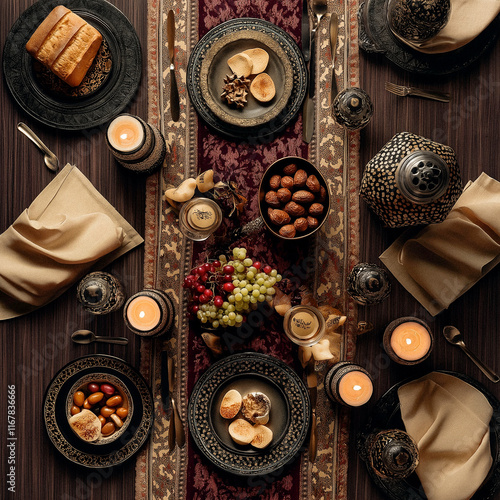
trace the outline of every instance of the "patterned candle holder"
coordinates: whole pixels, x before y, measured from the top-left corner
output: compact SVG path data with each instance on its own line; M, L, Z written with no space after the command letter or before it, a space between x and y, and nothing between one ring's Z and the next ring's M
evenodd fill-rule
M356 407L366 404L370 399L373 393L373 384L371 376L366 369L354 363L345 361L338 363L332 367L325 377L325 389L328 396L332 401L339 403L345 406Z
M286 334L291 341L302 346L311 346L319 342L323 337L325 333L325 321L323 316L319 310L313 307L309 306L298 305L291 308L286 312L283 325Z
M427 359L432 351L434 340L431 330L423 320L415 317L402 317L391 322L387 327L384 333L383 340L383 347L388 356L396 363L404 365L415 365Z
M128 170L138 174L148 175L154 172L161 167L166 155L166 145L165 140L158 128L146 122L139 117L127 114L122 114L115 118L109 125L106 134L107 145L115 158L122 166ZM117 124L126 119L131 126L136 129L140 140L136 144L131 150L127 145L123 146L118 139L112 135Z
M118 310L123 304L125 300L125 293L122 285L115 277L108 273L102 272L92 272L83 278L79 283L77 287L77 299L88 312L98 315L107 314Z
M124 307L124 318L126 325L131 331L140 336L147 337L155 337L170 331L174 323L175 317L175 311L173 302L169 295L159 290L153 289L146 289L136 294L129 298Z

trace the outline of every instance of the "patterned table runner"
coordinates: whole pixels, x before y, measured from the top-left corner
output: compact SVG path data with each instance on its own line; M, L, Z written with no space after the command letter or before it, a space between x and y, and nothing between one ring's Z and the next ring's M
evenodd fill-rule
M331 76L331 58L328 35L328 15L322 20L318 33L318 53L315 128L314 141L308 145L302 141L302 118L301 113L280 133L266 142L251 144L234 142L212 131L199 119L186 91L186 70L190 53L200 38L220 23L233 18L250 17L266 19L284 30L300 45L301 4L293 0L279 2L226 0L148 0L148 44L147 51L149 106L148 121L161 129L166 139L169 151L162 172L150 177L147 184L145 286L165 290L174 298L178 313L173 335L143 340L141 350L141 371L151 385L155 401L155 423L150 440L137 458L136 477L136 498L195 499L347 499L348 411L333 405L327 398L323 389L324 372L319 374L318 407L318 452L315 464L309 464L306 449L285 469L261 478L234 478L217 470L197 449L189 434L185 447L168 452L168 415L163 411L160 394L160 352L166 349L177 358L177 399L182 419L186 422L189 394L200 376L214 361L201 338L199 326L190 324L186 316L187 297L182 288L183 279L193 266L206 258L204 245L186 240L179 231L177 216L162 196L167 185L178 185L184 178L196 176L201 171L212 169L226 181L236 181L248 202L239 223L244 224L258 217L257 192L262 173L277 159L286 156L306 157L317 166L327 180L331 196L331 210L328 218L316 237L291 245L275 241L266 232L241 238L233 245L246 247L252 255L276 268L291 281L309 286L320 303L328 303L343 311L349 318L343 328L342 359L353 359L357 309L345 292L346 275L358 259L358 167L359 133L347 133L335 123L330 114L328 89ZM358 85L357 0L328 1L328 12L337 11L340 21L336 71L340 89ZM275 314L267 324L259 326L249 340L233 346L234 351L254 351L278 357L302 373L296 350L283 333L279 315ZM174 9L176 24L176 71L181 97L181 116L179 122L170 121L168 60L166 22L168 9Z

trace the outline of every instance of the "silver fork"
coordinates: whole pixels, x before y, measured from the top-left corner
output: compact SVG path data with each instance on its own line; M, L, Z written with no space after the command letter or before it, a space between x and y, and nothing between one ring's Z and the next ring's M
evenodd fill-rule
M450 96L448 93L436 91L420 89L415 87L402 86L394 84L395 83L385 82L385 89L390 92L396 95L403 96L414 96L426 98L435 100L443 102L450 102Z

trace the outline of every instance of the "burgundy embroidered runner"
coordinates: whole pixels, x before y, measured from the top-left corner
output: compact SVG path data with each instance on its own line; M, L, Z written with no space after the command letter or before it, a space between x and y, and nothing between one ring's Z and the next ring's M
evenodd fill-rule
M145 286L162 289L173 297L178 312L174 333L157 339L144 339L141 350L141 371L151 385L155 401L155 422L151 437L137 459L136 498L211 499L346 499L348 414L327 399L323 386L324 373L319 372L318 401L318 453L314 465L308 462L306 446L289 465L263 477L241 478L220 471L201 454L189 434L187 416L189 398L196 381L215 362L199 334L204 330L186 316L188 296L182 287L183 279L195 265L217 256L209 247L212 241L194 244L183 237L179 230L177 214L164 199L164 191L170 185L177 186L184 179L212 168L224 182L234 181L248 202L239 220L223 221L228 232L259 217L257 192L262 173L276 160L287 155L308 158L326 178L331 197L331 209L327 220L315 237L292 243L278 240L265 231L247 235L231 242L226 253L236 246L246 248L250 255L273 266L296 287L303 284L312 290L319 303L330 304L344 312L348 319L341 331L343 338L342 359L351 359L354 354L355 307L345 292L345 277L358 258L358 133L346 133L331 117L329 94L331 62L328 40L328 22L324 18L318 30L318 56L315 105L315 137L309 146L302 139L302 117L300 111L284 130L268 136L265 140L248 142L231 140L206 125L193 107L186 89L186 71L190 55L200 38L224 21L239 18L263 18L285 31L300 47L301 3L291 0L281 2L225 0L150 0L148 7L149 32L148 55L149 122L161 128L169 147L163 171L150 177L147 188ZM338 12L340 24L336 71L339 88L358 85L357 0L328 2L328 12ZM279 358L303 376L296 348L284 335L281 316L274 314L255 326L247 338L236 339L229 348L233 352L254 351ZM161 400L160 354L163 349L176 358L176 398L187 434L187 444L170 452L167 443L169 415L164 412ZM167 13L171 8L175 12L176 35L176 71L181 100L181 116L179 122L171 122L169 100L169 63L166 36Z

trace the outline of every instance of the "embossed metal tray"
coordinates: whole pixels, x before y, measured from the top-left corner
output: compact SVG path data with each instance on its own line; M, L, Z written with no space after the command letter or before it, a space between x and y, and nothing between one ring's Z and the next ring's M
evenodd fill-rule
M497 398L488 391L476 380L464 374L450 371L438 370L440 372L457 377L474 387L484 395L493 408L493 414L490 424L490 444L493 463L487 477L474 495L470 500L487 500L492 498L500 485L500 403ZM401 416L399 398L397 392L400 387L412 380L405 380L393 386L381 397L372 410L370 418L365 428L357 437L357 450L362 456L367 436L380 430L395 428L405 430ZM368 469L370 476L375 483L387 497L396 500L426 500L426 496L415 472L407 478L401 480L380 478L369 466Z
M14 24L6 39L3 55L3 70L6 83L14 99L26 113L40 122L51 127L67 130L79 130L91 128L103 124L121 112L129 102L139 86L142 68L142 62L140 42L132 25L120 10L104 0L50 0L36 3L27 9ZM100 31L106 42L111 61L111 68L104 82L92 93L76 97L72 97L63 92L54 92L47 89L45 82L41 81L33 63L33 59L25 49L25 44L39 25L56 5L64 5L86 20Z
M359 22L359 44L361 48L368 52L380 53L399 67L413 73L426 75L442 75L451 74L466 68L478 59L495 41L500 30L500 15L474 39L466 45L455 50L440 54L426 54L413 49L396 38L391 31L387 19L387 6L388 0L365 0L360 5L358 14Z
M154 411L153 400L151 392L142 376L131 366L121 359L107 355L91 355L74 360L62 368L54 377L48 387L44 398L43 415L46 430L49 438L58 451L66 458L72 462L85 467L92 468L108 467L120 464L134 455L148 438L153 424ZM68 423L67 410L67 401L68 395L76 381L91 373L110 374L117 378L125 385L133 400L134 410L131 416L126 432L115 441L97 446L86 442L77 437Z
M259 476L269 474L286 465L298 455L306 437L310 423L310 402L306 387L293 369L281 361L271 356L250 352L233 355L221 360L209 368L200 378L193 389L188 407L189 428L195 442L200 450L211 462L224 471L237 475L248 476ZM273 432L273 439L267 448L260 450L249 446L242 446L235 443L229 435L228 427L231 421L221 417L219 412L221 400L229 389L236 389L243 395L253 391L259 391L267 394L271 401L270 419L267 425Z
M268 21L252 18L242 18L227 21L215 27L199 40L190 56L187 69L187 87L192 103L201 117L207 124L218 132L236 139L263 138L282 131L297 114L304 98L307 86L307 72L301 51L289 34ZM276 96L268 103L258 103L252 96L248 95L248 104L242 109L232 108L221 100L224 75L231 73L226 60L237 52L256 47L265 49L269 53L270 59L266 71L274 80L277 92Z

